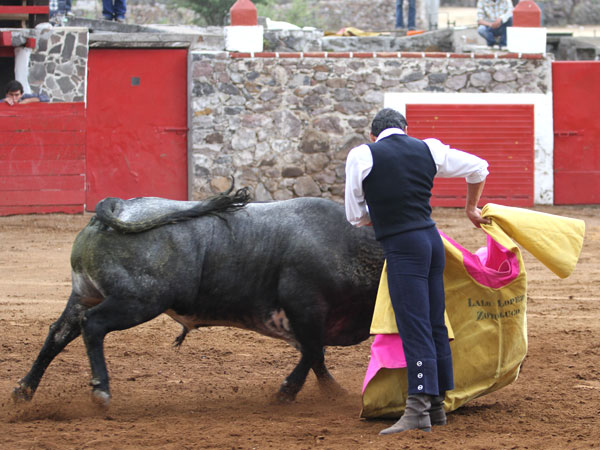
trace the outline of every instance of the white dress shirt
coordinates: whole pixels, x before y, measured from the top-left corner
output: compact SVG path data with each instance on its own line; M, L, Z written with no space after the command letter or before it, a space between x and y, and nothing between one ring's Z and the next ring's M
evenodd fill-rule
M372 155L370 149L365 143L349 151L346 163L345 204L346 216L349 222L356 226L364 226L371 222L363 190L363 181L369 174L373 165ZM487 169L488 163L484 160L474 155L454 149L438 140L430 138L424 140L430 151L437 169L436 177L450 178L455 177L465 177L467 183L479 183L485 180L489 173ZM379 134L377 141L394 134L406 134L399 128L389 128Z

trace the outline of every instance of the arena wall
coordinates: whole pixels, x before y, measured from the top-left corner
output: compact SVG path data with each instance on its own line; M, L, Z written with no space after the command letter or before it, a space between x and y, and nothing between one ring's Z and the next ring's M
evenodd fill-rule
M494 103L506 103L500 98L509 97L515 103L536 104L535 175L535 204L552 204L552 112L551 59L541 55L491 54L472 55L444 53L273 53L247 54L220 52L194 52L191 59L191 106L193 197L200 198L225 189L234 175L237 185L253 187L257 200L280 200L300 196L320 196L343 201L345 159L350 148L368 141L368 127L373 116L393 96L405 96L413 101L433 95L450 95L460 104L459 98L469 98L476 103L484 99Z

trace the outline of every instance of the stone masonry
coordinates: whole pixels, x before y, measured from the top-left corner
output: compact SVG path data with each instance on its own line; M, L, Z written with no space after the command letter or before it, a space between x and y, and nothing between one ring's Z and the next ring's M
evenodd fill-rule
M44 93L54 102L82 102L85 98L87 74L88 46L89 33L87 28L43 28L41 29L24 29L12 30L12 40L15 47L24 46L28 39L35 39L35 45L30 54L28 80L33 93Z
M248 186L253 189L255 198L260 201L285 199L304 196L320 196L343 202L345 159L350 149L368 141L368 127L373 116L383 105L385 92L549 93L551 89L550 70L551 59L542 57L520 58L516 55L472 55L378 53L287 54L239 55L222 52L195 52L192 56L191 124L193 140L193 198L201 198L225 190L234 175L237 187Z

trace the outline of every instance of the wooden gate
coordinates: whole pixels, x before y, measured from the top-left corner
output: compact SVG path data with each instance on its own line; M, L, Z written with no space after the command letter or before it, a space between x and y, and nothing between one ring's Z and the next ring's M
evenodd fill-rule
M600 115L600 62L568 61L553 63L554 140L554 204L600 204L600 127L598 123Z
M480 204L484 204L490 202L513 206L533 206L534 197L534 105L436 104L421 105L409 104L406 109L409 134L420 139L434 137L456 149L467 151L487 160L490 166L490 172ZM464 207L466 199L466 187L464 179L450 179L436 178L431 202L432 206Z
M126 198L145 196L157 196L186 201L188 197L187 133L187 49L120 49L91 49L89 56L87 131L87 187L86 210L93 211L98 201L107 196Z

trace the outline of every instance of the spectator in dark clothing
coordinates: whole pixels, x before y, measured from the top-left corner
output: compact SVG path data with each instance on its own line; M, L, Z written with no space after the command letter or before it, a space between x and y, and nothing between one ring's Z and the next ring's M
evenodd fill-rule
M121 23L125 23L126 5L126 0L103 0L103 9L102 13L105 20L113 20Z
M409 30L416 30L416 0L409 0L408 13L408 20L407 24ZM396 0L396 21L395 28L405 28L403 16L403 6L404 0Z

